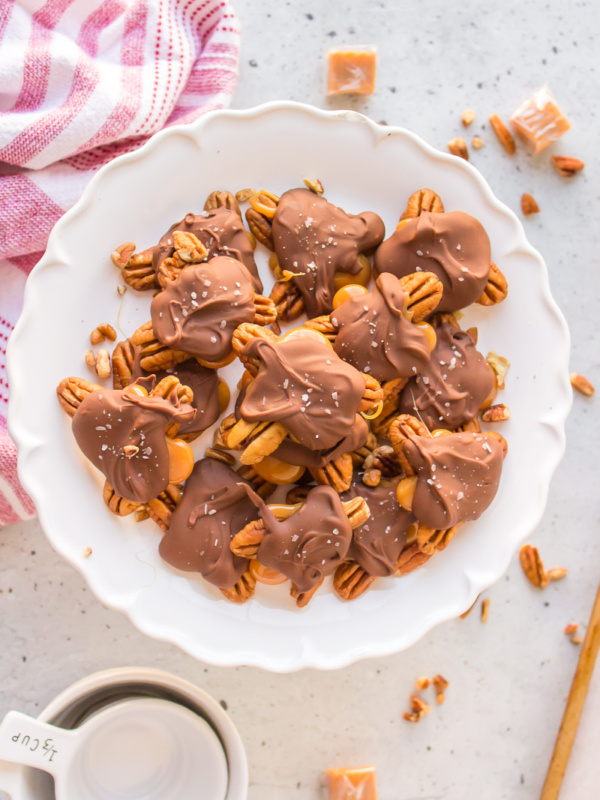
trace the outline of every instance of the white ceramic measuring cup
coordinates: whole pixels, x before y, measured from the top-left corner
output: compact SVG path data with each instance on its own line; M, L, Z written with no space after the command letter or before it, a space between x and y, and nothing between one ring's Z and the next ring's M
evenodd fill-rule
M170 701L151 698L141 698L116 703L98 711L78 728L71 730L62 729L15 711L9 712L0 725L0 759L41 769L54 775L56 800L197 800L224 800L227 791L228 773L226 757L218 737L206 721L188 709Z

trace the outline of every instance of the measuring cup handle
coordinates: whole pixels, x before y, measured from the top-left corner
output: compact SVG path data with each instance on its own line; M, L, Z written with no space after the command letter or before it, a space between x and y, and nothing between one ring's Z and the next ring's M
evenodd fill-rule
M76 734L43 722L37 719L16 711L9 711L0 724L0 759L43 770L55 776L61 771L61 767L67 764L76 745Z

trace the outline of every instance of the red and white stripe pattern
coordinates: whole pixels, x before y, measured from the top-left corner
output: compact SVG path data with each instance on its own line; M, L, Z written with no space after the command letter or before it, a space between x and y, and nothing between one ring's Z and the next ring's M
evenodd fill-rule
M155 132L169 125L189 123L208 111L228 105L235 87L239 60L239 26L229 0L0 0L0 526L35 515L33 504L19 484L16 472L16 452L6 430L8 388L5 367L6 343L21 309L25 279L41 256L53 225L76 201L95 171L114 157L137 148Z

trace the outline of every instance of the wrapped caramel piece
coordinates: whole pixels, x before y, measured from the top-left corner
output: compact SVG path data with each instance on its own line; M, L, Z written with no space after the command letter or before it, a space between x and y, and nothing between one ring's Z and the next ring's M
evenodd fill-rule
M375 767L370 766L358 768L332 768L327 770L325 774L325 784L328 792L326 800L377 800L376 775Z

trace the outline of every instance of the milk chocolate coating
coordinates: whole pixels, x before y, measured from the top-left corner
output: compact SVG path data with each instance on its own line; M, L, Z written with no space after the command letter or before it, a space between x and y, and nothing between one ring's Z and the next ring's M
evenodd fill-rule
M258 549L257 560L263 565L276 569L291 580L300 592L306 592L318 584L322 577L332 574L340 563L345 560L352 537L352 530L338 495L330 486L318 486L310 491L304 504L286 520L278 520L260 497L248 489L248 494L260 512L266 531Z
M429 363L420 374L408 382L400 396L399 407L400 413L406 413L419 417L429 429L441 428L453 430L475 418L479 409L494 387L493 372L467 332L459 330L449 323L444 323L436 329L437 341Z
M479 221L465 213L457 211L446 213L434 213L424 212L395 231L378 249L375 255L375 268L380 273L389 272L400 278L419 270L432 272L438 276L444 287L443 296L435 312L452 311L463 308L478 300L482 295L488 279L491 261L491 252L489 239L485 230Z
M259 370L255 379L249 384L239 408L242 417L249 422L269 421L280 422L299 443L311 450L322 450L332 448L351 433L355 423L357 410L365 389L364 377L350 365L340 359L329 345L306 339L294 339L273 343L255 337L243 349L243 356L259 359Z
M183 422L191 420L195 413L190 405L181 404L174 393L167 398L137 395L129 387L123 390L100 389L86 396L73 417L73 432L79 446L86 457L100 470L117 493L126 499L143 503L155 498L166 488L169 482L169 456L166 442L165 431L173 422ZM139 448L138 453L128 458L123 449L127 445L133 445Z
M241 218L235 211L222 207L208 211L204 211L197 215L189 213L180 221L173 224L160 240L158 245L153 250L153 266L156 272L164 259L171 257L174 253L173 236L174 231L182 231L192 233L204 244L208 251L208 258L221 255L232 257L243 263L250 273L255 291L260 294L264 289L258 273L253 251Z
M503 451L498 440L480 433L452 433L447 435L433 438L417 437L406 442L404 449L407 460L414 469L418 479L412 506L413 513L420 523L439 530L445 530L461 522L477 519L488 507L496 494L502 469Z
M331 321L338 331L334 344L334 350L339 356L362 372L369 373L380 382L411 376L424 368L429 361L430 351L426 334L423 330L410 322L403 314L405 294L395 276L385 273L377 278L374 289L369 294L352 297L340 305L331 315Z
M320 468L333 461L344 454L352 452L363 446L367 440L369 432L369 426L362 416L356 414L355 423L350 434L340 441L334 447L324 450L312 450L288 438L284 439L273 455L287 463L310 468Z
M151 308L153 330L158 340L164 345L199 357L210 362L217 362L230 355L233 332L241 323L253 321L255 316L254 294L249 273L241 263L230 257L218 256L207 262L188 266L181 270L175 279L153 298Z
M388 576L394 574L399 556L406 543L408 526L416 520L412 513L405 510L399 505L396 494L396 489L400 478L395 478L390 484L371 487L364 485L360 479L355 478L349 491L340 496L343 502L359 496L365 499L369 507L371 515L368 521L353 532L353 537L346 559L355 561L371 576Z
M181 384L189 387L193 393L193 399L190 404L196 411L194 418L181 424L178 433L191 435L200 433L212 425L218 418L220 414L220 408L218 391L219 379L217 370L207 368L199 364L196 359L190 359L168 370L162 370L149 373L142 369L140 365L140 348L132 346L133 354L132 377L130 383L134 382L137 378L154 375L158 384L165 376L172 375L178 378Z
M275 251L280 267L294 273L304 273L292 279L302 296L306 313L311 317L329 313L332 309L332 301L335 293L334 276L337 271L356 275L362 268L357 256L371 251L381 243L385 234L384 224L380 217L371 211L356 215L350 215L307 189L294 189L283 193L272 221L272 232Z
M231 539L251 521L257 519L256 509L243 488L246 483L229 466L211 459L197 461L186 483L182 499L173 514L169 528L160 542L159 553L164 560L177 569L199 573L208 581L217 587L225 589L233 586L247 569L249 561L233 554L230 548Z

